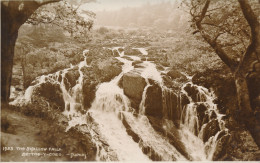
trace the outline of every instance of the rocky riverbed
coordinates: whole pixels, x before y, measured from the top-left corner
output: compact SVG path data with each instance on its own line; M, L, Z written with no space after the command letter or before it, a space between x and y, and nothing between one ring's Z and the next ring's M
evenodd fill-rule
M228 72L222 72L223 76L216 77L210 74L197 74L192 78L176 68L170 67L164 55L157 55L157 51L147 48L125 47L96 47L83 52L84 60L79 64L55 73L38 77L25 92L25 96L17 97L11 104L18 106L25 114L43 117L48 117L62 129L67 128L67 133L78 133L87 145L83 151L88 152L90 148L95 148L97 152L92 153L89 159L100 160L131 160L119 150L128 151L113 141L117 141L139 151L132 159L161 161L166 160L260 160L260 151L249 133L242 124L238 123L234 117L235 103L234 83L228 76ZM228 99L224 97L227 92Z

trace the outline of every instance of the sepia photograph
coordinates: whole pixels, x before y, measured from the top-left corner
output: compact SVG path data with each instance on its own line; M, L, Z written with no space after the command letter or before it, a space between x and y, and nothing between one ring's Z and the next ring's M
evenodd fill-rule
M1 0L1 145L0 162L7 162L108 162L112 162L191 161L260 161L260 0Z

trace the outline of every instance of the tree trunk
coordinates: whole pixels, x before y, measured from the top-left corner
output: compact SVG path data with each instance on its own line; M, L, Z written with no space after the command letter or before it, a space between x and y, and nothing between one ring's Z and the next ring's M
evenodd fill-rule
M42 5L59 1L60 0L37 0L39 1L36 0L32 1L2 1L1 4L1 99L3 103L8 103L10 94L10 90L12 75L14 52L15 43L18 35L18 31L21 25L25 23L28 18L34 13L36 9Z
M249 130L257 145L260 147L260 124L254 114L251 106L250 101L249 93L246 79L243 74L239 71L237 71L235 75L235 82L236 86L238 103L239 111L239 117L241 121L245 124L247 129Z
M24 90L26 87L26 81L25 83L26 79L26 55L27 55L25 50L24 49L23 47L22 54L22 58L21 62L23 77L23 86Z
M5 25L6 24L2 23L2 30L4 33L2 32L2 36L1 47L2 45L1 52L1 98L2 102L7 103L10 95L10 90L12 75L13 62L14 54L14 49L16 40L18 35L18 31L11 35L8 35L8 30L3 29ZM2 20L3 22L3 19Z
M209 9L210 0L207 0L202 8L200 10L202 11L198 17L192 14L192 8L190 11L196 26L200 32L205 41L214 49L216 53L225 64L230 68L232 72L235 77L235 82L236 86L238 103L239 115L237 119L245 124L247 128L250 132L254 139L257 145L260 147L260 121L258 121L253 111L251 102L250 98L252 98L252 93L249 94L248 84L247 79L248 74L252 73L251 67L252 63L258 60L259 62L260 52L260 24L257 17L254 13L248 1L249 0L238 0L239 4L244 16L248 23L250 27L251 31L251 37L250 43L246 50L245 54L240 58L240 62L238 62L234 59L224 50L223 50L221 45L217 41L218 37L212 38L212 36L205 32L205 30L201 24L207 13L208 7ZM252 87L259 87L259 84L255 84L254 86L250 85L250 91L252 91ZM259 92L255 91L254 96L258 97Z
M11 11L7 11L10 10L2 4L1 17L1 44L1 93L1 98L2 102L7 103L9 99L10 94L10 90L12 75L14 52L15 43L18 35L18 30L20 26L12 21Z

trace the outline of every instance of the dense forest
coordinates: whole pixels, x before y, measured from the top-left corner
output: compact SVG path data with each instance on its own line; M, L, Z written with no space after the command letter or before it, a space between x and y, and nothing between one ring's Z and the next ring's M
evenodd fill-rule
M258 0L189 0L163 1L155 3L145 3L136 7L122 7L115 10L108 10L93 12L80 8L89 3L98 3L102 6L102 1L88 0L72 0L42 1L29 1L1 2L2 12L2 30L1 39L8 41L2 42L1 57L1 145L1 161L177 161L181 160L196 161L260 161L260 109L260 50L260 4Z

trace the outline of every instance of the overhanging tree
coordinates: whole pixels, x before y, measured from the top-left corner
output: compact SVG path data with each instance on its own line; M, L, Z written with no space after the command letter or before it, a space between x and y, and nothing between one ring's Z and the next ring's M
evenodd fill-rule
M6 0L1 2L1 98L2 102L7 103L9 99L10 94L10 90L12 75L14 52L15 43L18 36L18 31L21 26L26 22L33 24L48 23L54 23L68 29L73 32L74 30L78 31L84 31L84 34L86 33L84 30L92 27L93 22L89 21L89 22L84 21L82 17L73 18L72 16L77 15L76 12L80 5L95 0L81 0L75 1L69 0L70 5L64 1L63 5L66 5L65 9L64 6L56 7L54 15L47 11L43 12L40 11L36 13L44 13L42 14L34 14L37 9L42 6L48 4L61 1L62 0L46 0L14 1ZM67 22L69 24L63 24ZM83 30L78 30L82 28ZM88 13L91 15L92 13Z
M43 5L59 1L59 0L36 0L32 1L2 1L1 4L1 98L2 102L8 102L8 101L10 94L10 89L12 74L14 51L15 43L18 35L18 31L21 25L25 23L30 16L34 13L36 9Z
M92 28L93 24L93 20L95 17L95 13L88 11L83 10L83 12L86 17L84 17L78 13L78 9L82 4L87 3L94 0L81 0L79 1L67 1L63 1L59 2L61 3L44 6L40 8L35 12L31 15L31 16L26 22L26 23L34 25L39 25L43 24L46 25L57 26L64 30L69 32L73 38L75 36L78 34L87 36L86 35L87 31L88 31Z
M234 77L237 92L238 108L240 114L239 116L251 133L256 143L260 146L260 122L257 118L260 108L259 104L260 100L260 72L259 68L260 64L260 22L259 24L260 6L259 1L237 0L226 1L196 0L192 0L185 3L189 8L193 26L197 30L193 33L199 33L204 39L215 51L215 52L219 57L230 69Z

